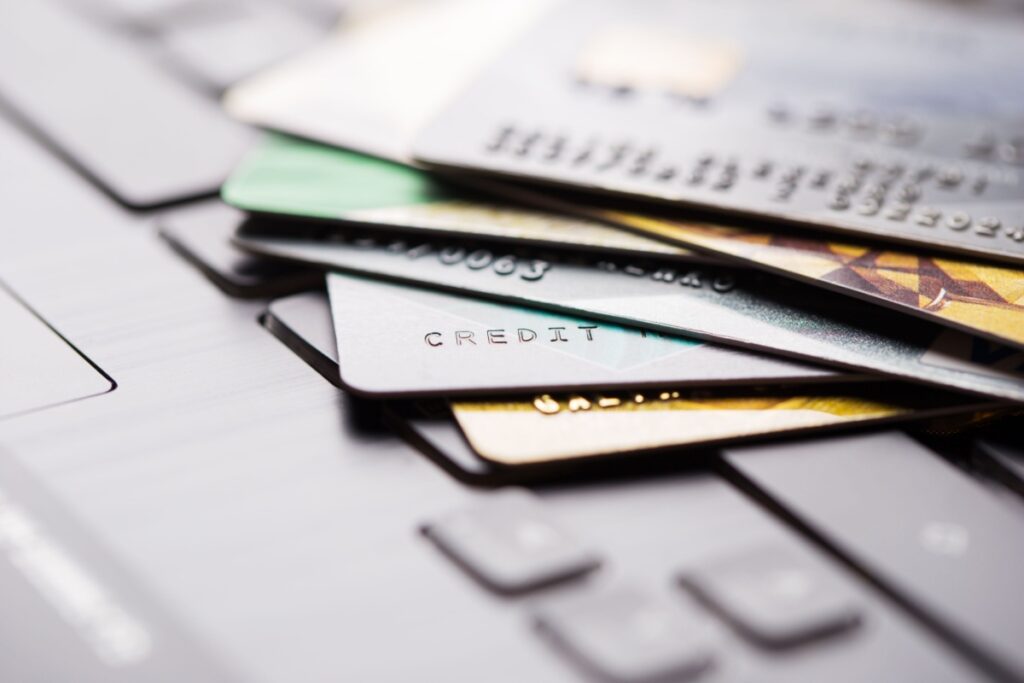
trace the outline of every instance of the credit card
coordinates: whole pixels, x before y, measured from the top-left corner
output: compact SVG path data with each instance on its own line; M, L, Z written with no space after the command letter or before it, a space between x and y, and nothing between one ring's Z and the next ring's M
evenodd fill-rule
M885 0L824 4L813 0L753 1L654 0L638 4L604 0L569 0L538 20L416 137L414 159L440 167L485 172L643 198L729 214L965 252L1019 263L1024 262L1024 95L1024 23L1016 4L992 1L964 4Z
M451 410L471 447L480 457L504 465L525 465L591 457L730 442L757 437L778 436L911 419L934 418L996 409L994 405L945 394L935 396L906 385L865 387L849 392L804 395L774 392L747 392L717 398L708 392L662 391L621 394L553 396L545 393L531 400L453 401Z
M549 476L561 470L521 466L527 464L538 465L545 461L537 455L519 453L518 463L507 457L509 465L481 458L469 445L453 418L453 412L488 410L497 427L507 433L507 426L496 412L503 403L516 407L541 405L547 415L552 415L551 400L562 411L579 411L584 409L579 396L549 398L542 396L521 402L489 399L456 402L450 410L447 403L437 399L386 402L384 409L390 423L447 472L468 484L492 486L519 483ZM332 383L337 383L339 371L336 359L336 347L331 330L331 316L327 299L320 293L306 293L272 301L265 317L265 325L289 347ZM592 405L589 409L611 409L612 393L588 398L592 404L604 398L604 406ZM923 417L921 410L925 405L917 405L917 413L893 415L893 419ZM589 465L598 465L607 459L579 456ZM763 399L768 392L748 389L749 397ZM688 400L709 405L705 396L687 395ZM660 400L660 392L644 391L651 401ZM856 387L857 395L869 392L869 388ZM929 393L934 408L938 403L934 393ZM637 465L639 459L629 458L629 465ZM892 409L897 410L907 407L892 403ZM962 410L968 410L969 400L964 400ZM887 392L895 391L895 385L887 385ZM635 392L630 392L628 400L635 401ZM651 438L644 435L643 441L650 444ZM676 390L674 399L683 394ZM729 438L719 431L719 438ZM692 433L689 442L694 446Z
M311 242L259 236L259 224L250 221L234 243L255 253L353 273L398 280L574 315L704 339L851 369L873 372L1016 401L1024 401L1024 353L875 306L760 273L719 267L681 267L672 263L616 261L611 259L563 258L524 248L496 251L467 242L385 240L366 235L335 236L331 242Z
M472 234L480 239L511 240L548 245L554 248L635 253L652 253L696 261L709 259L674 245L613 228L595 220L516 206L479 197L445 183L430 174L401 164L284 135L270 134L240 164L222 188L222 199L237 208L254 213L317 220L318 224L286 224L290 231L330 233L335 222L347 225L378 226L413 233L420 232L456 235Z
M717 254L735 258L743 263L885 305L1006 344L1024 348L1024 270L966 259L952 255L929 254L825 240L809 236L670 220L626 212L597 210L596 214L622 226Z
M477 183L492 193L510 196L519 201L600 220L636 232L764 270L889 307L999 342L1019 347L1024 346L1024 271L1011 265L998 265L955 255L902 250L873 243L834 241L802 232L730 226L673 218L670 211L639 210L633 205L595 201L593 197L580 198L578 194L558 195L510 183Z
M471 450L454 421L446 402L436 399L419 399L412 401L387 401L380 408L387 423L452 476L469 484L496 486L524 482L523 470L501 467L482 459ZM334 340L329 302L324 292L307 292L272 301L261 318L262 323L277 338L325 379L335 385L339 385L336 344ZM349 400L348 408L358 410L361 403Z
M715 346L701 341L571 317L344 274L334 274L329 291L342 386L357 394L379 398L479 394L500 395L543 391L680 386L738 385L836 381L855 379L820 367Z
M592 465L608 460L594 457L601 453L614 454L616 448L660 449L678 445L704 445L749 437L791 434L793 430L876 424L882 420L937 418L959 402L958 411L988 410L991 406L932 392L907 395L912 388L888 383L883 387L858 385L828 399L823 389L801 397L797 388L788 396L780 388L773 390L740 389L732 393L727 403L720 391L643 391L644 401L637 404L637 392L558 396L542 395L522 401L503 399L459 400L449 407L440 400L390 401L385 407L392 423L445 470L461 480L478 485L500 485L539 475L538 467L522 467L561 460L582 461ZM328 300L322 293L306 293L272 301L265 317L265 326L330 382L337 384L339 372ZM666 431L654 438L648 418L641 415L634 432L617 430L610 441L601 441L597 447L581 447L594 441L590 432L579 436L572 434L582 423L593 424L594 418L611 411L636 411L638 407L666 410L668 401L684 401L688 411L705 410L716 422L698 421L677 445L666 442ZM530 421L519 413L532 410L555 420L541 423L539 433L554 433L554 438L537 452L525 451L518 432L506 443L493 448L490 429L507 437L514 422ZM756 411L752 419L761 430L751 430L749 421L741 422L733 433L724 425L747 410ZM773 420L768 413L786 410L810 417L820 413L820 425L812 420L793 420L787 411L782 420ZM479 450L492 458L484 459L468 446L465 437L471 434ZM567 420L565 416L586 412L598 414L578 421ZM467 427L464 435L453 423L453 412ZM576 449L564 445L566 437L582 446ZM954 417L944 419L941 425L955 424ZM668 431L676 427L674 420L669 420ZM598 432L609 428L599 423ZM631 433L635 442L623 437Z
M553 3L549 0L520 0L494 3L475 0L434 0L428 3L400 3L347 26L332 40L233 87L225 94L224 105L229 114L244 122L395 160L408 160L411 140L416 131L487 62L499 53L504 46Z
M697 258L678 245L685 245L879 303L888 305L1009 344L1024 345L1024 271L950 256L924 255L845 242L833 242L803 235L675 220L653 213L643 214L603 207L598 203L580 203L516 187L514 193L525 200L559 207L559 214L485 200L411 167L275 133L258 145L235 171L221 191L225 202L251 212L380 227L411 232L473 235L480 239L513 240L576 249ZM614 229L588 217L611 222L637 233ZM566 217L569 210L582 216L578 219ZM501 192L502 186L487 186Z

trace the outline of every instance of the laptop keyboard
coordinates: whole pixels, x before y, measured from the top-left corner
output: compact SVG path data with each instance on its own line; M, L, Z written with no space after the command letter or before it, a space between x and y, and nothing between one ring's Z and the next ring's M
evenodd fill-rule
M653 576L642 576L622 550L582 529L584 544L555 520L573 506L578 490L546 484L535 493L483 494L485 501L456 511L424 510L421 540L410 533L409 543L433 545L439 561L468 576L524 613L539 638L584 675L612 681L711 680L963 680L978 676L1024 681L1024 616L1014 599L1021 546L1006 541L1024 536L1022 512L989 486L1024 491L1020 450L998 442L979 441L976 451L998 464L1000 476L983 485L904 433L888 433L702 454L693 481L712 490L705 508L757 531L671 554ZM332 0L305 0L290 3L169 0L94 0L72 3L6 1L0 29L0 97L14 118L119 203L144 211L212 196L254 138L254 133L222 115L216 99L228 85L286 57L329 33L342 11ZM323 376L337 382L336 358L322 294L322 272L272 263L229 247L239 214L214 200L171 209L158 216L161 237L226 295L241 298L287 297L270 303L262 323ZM433 418L425 401L385 405L385 417L414 445L455 478L484 489L517 481L507 470L475 458L450 422ZM670 548L716 517L679 520L680 537L657 540ZM593 479L607 485L609 470L595 469ZM89 381L105 381L89 366Z

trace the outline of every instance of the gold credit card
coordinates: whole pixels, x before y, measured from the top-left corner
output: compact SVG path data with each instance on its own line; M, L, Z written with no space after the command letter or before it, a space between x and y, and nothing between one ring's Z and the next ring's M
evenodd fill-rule
M451 409L469 444L482 458L505 465L524 465L733 441L760 436L779 435L853 425L940 417L994 409L996 404L944 394L940 396L929 390L884 385L852 392L815 395L780 392L717 396L704 393L669 391L598 395L538 396L532 400L453 401Z
M1020 347L1024 345L1024 271L1010 266L999 266L953 256L943 256L867 246L806 236L690 222L604 209L584 209L585 213L597 216L621 226L680 244L739 259L748 264L917 314L935 321Z

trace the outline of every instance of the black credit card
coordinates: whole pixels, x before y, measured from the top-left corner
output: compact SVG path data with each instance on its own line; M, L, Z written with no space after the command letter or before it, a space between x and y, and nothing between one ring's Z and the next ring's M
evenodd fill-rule
M749 218L754 217L1024 262L1024 12L1014 3L926 3L897 0L849 3L670 0L630 3L607 0L573 0L548 13L421 132L413 149L416 160L441 167L473 170L646 198Z

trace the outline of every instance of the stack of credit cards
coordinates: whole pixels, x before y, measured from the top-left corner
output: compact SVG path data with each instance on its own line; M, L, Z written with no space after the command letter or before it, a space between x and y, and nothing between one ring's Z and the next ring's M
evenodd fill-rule
M342 390L385 403L404 420L444 423L487 472L502 472L502 482L541 471L565 478L596 463L655 457L700 461L701 447L743 440L794 439L822 430L869 429L899 421L949 431L1015 415L1024 399L1024 69L1024 12L1011 2L924 3L908 0L839 3L670 0L483 3L471 0L385 5L320 46L237 85L224 96L228 113L267 132L224 183L212 239L255 262L294 268L322 291L276 301L267 312L266 326Z

